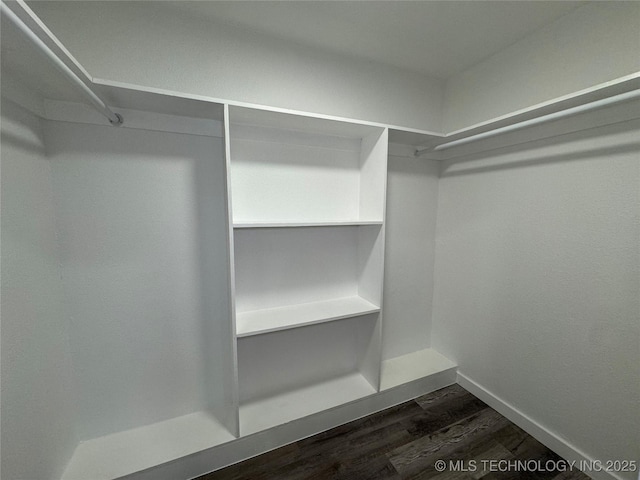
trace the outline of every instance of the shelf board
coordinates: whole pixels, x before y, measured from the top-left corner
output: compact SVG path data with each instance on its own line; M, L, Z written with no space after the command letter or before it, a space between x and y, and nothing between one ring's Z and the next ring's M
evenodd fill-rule
M383 224L382 220L366 220L362 221L358 220L350 220L348 221L337 221L315 222L239 222L233 224L233 228L238 229L263 228L287 228L310 227L346 226L382 225Z
M640 71L621 77L575 92L515 111L466 127L447 133L440 143L448 142L518 123L571 108L583 105L620 94L630 92L640 88Z
M82 442L77 447L63 475L61 480L102 480L117 478L198 452L235 439L217 420L210 412L201 411L168 420Z
M385 127L361 122L354 122L334 117L295 111L261 107L257 108L242 107L230 104L230 123L237 124L273 128L292 131L347 138L362 138L376 132L380 132Z
M240 409L240 430L242 436L251 434L323 411L377 393L371 384L359 373L355 372L350 374L281 394L241 404Z
M236 313L237 336L242 337L260 334L332 321L379 312L381 308L358 296L353 296L335 299L257 310Z
M381 392L406 383L456 368L456 364L442 355L434 349L425 349L408 354L383 361L381 371Z

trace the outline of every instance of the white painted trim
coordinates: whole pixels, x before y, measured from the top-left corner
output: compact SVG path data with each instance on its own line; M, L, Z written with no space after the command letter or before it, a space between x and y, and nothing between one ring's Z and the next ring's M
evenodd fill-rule
M543 444L569 462L582 462L591 463L596 460L569 442L504 400L500 398L483 386L477 383L462 373L457 372L457 383L464 388L535 438ZM595 480L626 480L622 477L612 472L605 472L587 471L586 474Z
M232 337L232 347L233 385L232 398L234 414L233 422L235 427L233 433L236 437L240 437L240 418L239 409L240 405L239 394L239 375L238 364L236 294L235 265L235 256L231 183L231 156L230 133L229 110L228 105L224 105L223 116L224 143L225 153L224 157L225 161L224 165L226 194L226 203L225 207L227 216L227 234L228 260L227 277L229 284L229 308Z
M125 121L117 128L126 128L175 133L223 138L223 123L217 120L181 116L121 108L113 108L122 115ZM85 104L72 102L49 100L44 99L44 118L48 120L100 125L111 126L107 119L93 108Z
M121 82L104 79L93 79L94 84L106 87L113 87L152 93L168 96L202 101L212 103L225 104L231 107L240 107L312 118L360 125L395 130L440 138L446 137L442 133L416 129L408 127L396 126L382 123L309 112L264 105L218 98L204 95L193 94L138 85L125 82Z
M39 37L48 47L52 49L61 62L78 75L88 86L125 88L134 91L154 93L179 98L198 100L207 102L289 114L311 118L323 119L353 124L389 129L392 140L395 135L402 137L413 137L422 144L417 146L430 146L433 142L441 139L449 141L531 118L562 109L575 106L633 89L640 79L640 71L575 92L493 118L452 132L436 132L348 118L249 103L179 92L96 78L91 76L28 6L23 0L14 3L15 7L12 11L30 28L35 28L41 33ZM432 160L443 160L443 158L433 157Z
M621 77L581 90L543 102L484 121L445 134L446 137L454 137L471 134L475 131L479 131L485 127L490 127L491 125L506 121L511 122L518 117L528 114L532 114L538 116L534 112L550 107L562 104L566 102L575 101L581 97L585 97L588 99L584 103L598 99L592 97L594 94L627 84L632 84L630 90L637 88L632 85L634 81L640 80L640 71Z
M566 108L575 106L637 88L636 84L640 81L640 71L621 77L563 96L552 99L526 108L518 110L451 132L436 132L367 121L281 108L236 101L154 88L102 79L94 79L94 83L101 85L155 93L164 95L242 107L301 116L369 126L387 128L400 134L407 133L424 136L426 140L452 140L495 128Z
M453 141L437 145L433 150L438 151L442 151L462 145L505 134L537 125L567 118L583 113L587 113L596 110L626 102L631 102L640 98L640 89L636 89L628 92L606 97L602 99L546 114L490 130L461 138ZM431 150L428 149L416 151L416 157Z

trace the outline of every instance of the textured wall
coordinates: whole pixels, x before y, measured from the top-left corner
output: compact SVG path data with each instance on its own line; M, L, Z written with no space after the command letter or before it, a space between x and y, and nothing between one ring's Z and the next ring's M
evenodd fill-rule
M2 382L2 462L1 477L7 479L58 479L76 445L73 417L74 400L66 325L59 282L58 257L54 219L50 164L45 156L41 125L38 119L3 98L2 107L2 239L2 346L1 370Z
M224 25L220 25L163 7L161 1L150 10L137 2L93 2L34 2L32 6L36 12L94 77L114 80L228 99L438 131L440 126L443 83L411 72L404 72L392 67L292 44Z
M640 23L640 2L595 2L579 8L511 46L448 80L446 87L443 130L449 132L590 87L640 70L640 35L637 30Z
M445 164L439 186L432 346L459 364L459 371L590 456L601 460L638 458L640 442L640 295L640 144L640 121L636 120L500 150L462 162Z
M222 403L225 387L223 379L231 373L224 361L224 329L228 329L226 226L222 158L223 146L220 138L59 122L44 123L48 155L52 164L64 289L70 324L70 344L78 389L78 433L83 440L198 411Z
M430 347L431 321L436 218L438 187L438 163L414 158L390 156L388 164L386 225L385 277L383 307L383 358L388 359Z

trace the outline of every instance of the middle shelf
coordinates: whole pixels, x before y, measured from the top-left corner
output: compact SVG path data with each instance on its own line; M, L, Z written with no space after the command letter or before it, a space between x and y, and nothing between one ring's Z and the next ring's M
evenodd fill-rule
M381 311L379 307L359 296L354 295L348 297L263 309L237 313L236 325L238 337L261 334L296 327L326 322L373 313Z
M236 334L241 337L378 312L381 306L384 231L379 224L378 225L304 227L291 229L275 228L241 229L234 233L235 263Z

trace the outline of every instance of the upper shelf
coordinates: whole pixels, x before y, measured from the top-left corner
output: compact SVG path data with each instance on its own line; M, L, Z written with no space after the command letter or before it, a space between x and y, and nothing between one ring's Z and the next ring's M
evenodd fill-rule
M106 80L95 80L23 2L7 2L13 12L50 48L63 64L105 98L110 107L143 110L170 115L222 121L223 104L229 104L233 121L250 125L261 124L278 125L283 128L356 138L387 128L389 132L389 142L424 149L431 149L439 145L537 118L621 94L640 89L640 72L635 73L494 118L448 133L433 132L412 128L264 106L181 92L164 90ZM45 108L44 101L87 103L83 94L70 85L67 80L9 20L3 15L1 29L3 94L44 118L50 118L50 109ZM75 121L85 122L86 116ZM60 119L55 112L51 118ZM445 159L434 155L433 159Z
M229 169L233 217L235 228L305 226L359 225L383 220L387 153L387 133L385 129L321 118L308 117L255 109L234 107L229 109L229 144L230 148Z
M262 108L252 108L237 106L230 104L229 112L231 124L245 125L296 132L302 132L324 136L360 139L376 133L379 134L382 130L382 126L373 126L368 124L329 118L310 114L298 113L293 114Z
M513 145L534 140L573 133L581 130L599 127L615 122L638 118L640 114L639 104L640 98L640 72L612 81L490 120L446 135L443 141L416 150L416 156L428 155L435 160L445 160L462 155L479 153L484 150ZM592 112L606 110L606 114L590 116ZM484 143L484 140L502 138L497 142ZM453 148L456 153L442 153ZM556 123L567 119L578 119L567 122Z
M26 106L40 114L44 113L43 99L48 99L73 102L85 103L84 97L67 79L35 46L6 16L2 15L0 19L2 84L3 94L8 93L13 96L28 97L19 99L27 102ZM19 95L25 91L31 95ZM76 71L80 76L85 74ZM54 48L50 43L49 47Z
M585 89L522 109L473 125L446 134L444 139L441 143L454 141L461 138L482 133L547 115L590 103L610 97L640 89L640 71L636 73L622 77Z

